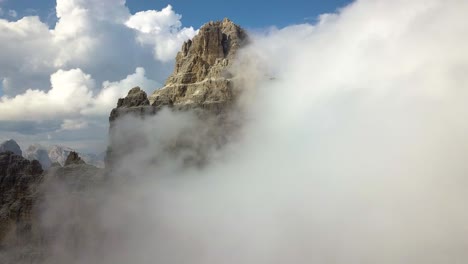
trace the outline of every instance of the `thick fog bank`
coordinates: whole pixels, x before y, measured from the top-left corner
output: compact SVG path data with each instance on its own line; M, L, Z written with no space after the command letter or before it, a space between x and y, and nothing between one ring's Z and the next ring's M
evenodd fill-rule
M116 125L116 134L124 139L130 137L137 138L138 145L115 163L112 182L94 195L100 203L83 217L85 229L80 246L61 250L60 260L50 258L48 263L136 263L204 263L336 263L340 264L385 263L462 263L468 261L467 157L468 149L468 106L466 102L468 87L468 25L465 18L468 2L425 0L363 1L353 3L336 14L323 15L316 25L298 25L253 35L252 43L241 52L238 65L233 70L244 90L239 104L243 111L241 129L221 148L210 139L211 126L207 123L201 127L193 114L166 111L145 120L123 119ZM189 148L176 152L170 150L181 136L191 145L203 150L207 162L202 166L187 166L187 161L198 155ZM63 221L59 217L47 221Z

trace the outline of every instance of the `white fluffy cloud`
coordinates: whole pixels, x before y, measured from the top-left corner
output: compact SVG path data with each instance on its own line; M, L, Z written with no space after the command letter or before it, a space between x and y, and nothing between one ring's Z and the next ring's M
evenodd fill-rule
M39 143L46 145L56 144L69 146L86 152L90 151L100 153L107 147L108 116L112 108L116 106L117 99L123 97L128 93L130 87L140 86L149 93L162 85L147 78L143 68L137 68L134 73L127 76L122 80L114 82L105 82L100 85L88 74L84 73L81 69L59 70L52 75L50 80L52 87L47 91L30 89L22 94L12 97L4 96L0 98L0 141L11 138L18 140L23 148L30 144Z
M196 33L192 28L181 28L180 17L169 6L161 11L149 11L159 15L147 17L143 22L134 18L125 5L125 1L115 0L57 0L56 10L58 21L55 27L51 29L37 17L26 17L14 22L0 19L0 41L5 44L0 51L0 77L2 81L3 93L9 95L21 94L28 89L36 89L45 90L49 87L48 82L50 75L60 69L66 69L79 68L93 75L100 82L120 79L138 67L143 67L150 72L150 78L161 81L169 71L172 66L171 62L182 43ZM145 42L142 46L142 34L145 34ZM143 27L148 33L141 33Z
M194 36L196 32L193 28L183 28L180 21L181 16L175 13L170 6L160 11L151 10L132 15L122 0L57 0L56 11L58 20L54 28L50 28L36 16L23 17L16 21L0 20L0 42L4 43L0 49L0 121L54 121L63 123L63 129L76 128L83 128L81 121L91 123L86 119L99 117L103 120L115 105L117 98L124 96L128 90L135 86L140 86L149 92L155 90L165 79L171 71L176 53L184 41ZM25 128L18 125L18 129Z
M192 28L185 28L181 29L181 16L173 12L172 7L170 5L160 11L152 10L139 12L130 17L126 23L127 26L139 31L138 40L142 45L149 45L154 46L154 56L164 61L168 61L173 59L173 56L180 48L178 44L194 36L197 32Z
M135 73L118 82L104 82L97 95L92 91L96 90L95 82L90 75L85 73L80 69L74 69L66 71L60 70L51 75L50 81L52 85L51 89L46 92L39 90L28 89L25 93L10 98L6 96L0 98L0 120L6 120L10 121L19 120L25 121L59 120L63 118L82 118L88 116L98 116L107 117L110 111L116 104L118 98L124 97L130 88L138 85L144 87L148 90L154 90L159 84L145 77L145 70L142 68L137 68Z
M61 125L60 131L72 130L79 130L88 127L88 122L85 120L81 120L65 119Z
M129 87L134 87L139 86L149 94L157 88L162 85L158 83L145 77L145 70L142 68L137 68L134 74L129 75L124 79L120 81L116 82L111 82L107 81L103 83L102 88L98 95L94 99L92 103L90 108L83 109L82 113L85 115L106 115L109 113L109 109L111 109L115 106L118 99L124 97L128 93Z
M0 57L2 58L0 64L0 79L2 79L3 93L12 95L21 93L29 88L33 88L35 84L39 86L34 88L44 88L51 73L55 72L51 62L56 55L56 50L53 48L52 35L47 25L41 23L38 17L25 17L12 23L6 20L0 19L0 39L3 44L0 50Z
M38 120L59 118L63 116L76 115L83 108L87 107L92 97L92 90L94 87L94 82L89 75L85 74L79 69L66 71L60 70L51 75L51 80L52 88L46 92L39 90L35 90L29 89L24 93L11 98L5 96L0 99L0 113L2 120Z

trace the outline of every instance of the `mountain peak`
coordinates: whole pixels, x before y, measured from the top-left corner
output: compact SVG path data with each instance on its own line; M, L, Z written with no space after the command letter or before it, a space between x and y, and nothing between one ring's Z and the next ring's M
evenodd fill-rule
M247 43L248 37L246 31L226 17L220 21L212 21L203 25L196 36L183 44L176 57L176 61L173 73L167 79L164 86L149 96L138 87L132 88L126 97L118 100L117 108L113 109L109 118L111 125L120 115L132 114L136 115L155 114L159 108L166 106L181 109L201 108L221 111L235 99L229 68L234 60L239 49Z
M204 116L205 121L212 117L219 124L216 136L211 136L221 142L226 136L226 131L222 128L228 125L227 110L231 108L238 92L235 86L230 68L237 55L238 50L248 42L248 36L245 30L227 18L220 21L212 21L203 25L196 36L184 43L177 55L174 70L167 79L164 86L147 97L145 92L138 87L132 88L126 97L118 100L117 107L112 110L109 117L110 125L110 143L107 153L107 162L111 163L115 158L129 150L117 147L128 144L112 136L116 120L125 115L132 115L138 117L143 117L147 115L156 115L161 108L169 107L174 110L187 111L194 110L200 117ZM133 145L130 139L128 145Z
M3 152L10 151L19 156L22 156L22 151L20 147L16 141L12 139L10 139L5 141L0 144L0 152Z
M237 51L247 38L246 32L239 26L235 24L230 20L226 18L222 21L210 22L202 26L198 34L191 40L186 41L183 45L181 50L176 57L176 65L174 71L166 82L166 85L177 83L193 83L201 81L210 75L219 75L219 72L211 72L213 67L218 65L225 68L234 57Z
M132 88L128 93L128 95L124 98L119 99L118 102L117 107L132 107L145 105L149 105L149 103L146 92L141 89L139 86Z
M65 162L64 166L68 166L70 165L77 164L75 165L85 164L85 163L76 152L72 151L71 151L68 156Z
M247 33L239 26L226 18L221 21L209 22L202 26L197 35L192 39L185 42L176 57L176 62L174 70L167 80L164 87L154 92L149 98L150 104L155 106L168 105L192 105L199 106L209 104L215 102L227 102L232 100L232 91L229 79L230 75L228 69L235 57L237 52L247 41Z

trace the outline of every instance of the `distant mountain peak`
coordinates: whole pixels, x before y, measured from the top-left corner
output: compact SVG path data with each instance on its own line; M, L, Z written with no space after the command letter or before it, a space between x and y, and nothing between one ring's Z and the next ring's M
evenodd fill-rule
M16 141L12 139L10 139L5 141L0 144L0 153L3 152L10 151L19 156L22 156L22 151L20 147Z
M64 164L64 166L74 165L78 165L85 164L85 163L80 157L77 152L71 151L73 152L70 152Z
M73 149L69 147L60 145L54 145L46 147L36 143L29 146L25 152L24 156L28 159L31 160L37 159L41 163L44 168L49 168L54 164L58 164L61 166L65 166L67 158L71 152L77 152ZM104 168L104 162L103 158L97 155L91 154L79 153L79 155L85 162L89 164L100 168Z

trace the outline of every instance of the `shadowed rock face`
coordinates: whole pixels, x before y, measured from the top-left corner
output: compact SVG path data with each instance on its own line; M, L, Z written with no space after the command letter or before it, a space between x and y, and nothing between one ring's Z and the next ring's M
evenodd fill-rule
M33 204L37 198L36 191L37 187L41 181L43 170L38 160L30 161L12 152L0 153L0 246L4 243L16 243L22 239L26 239L30 234L34 220L33 213Z
M74 164L78 165L81 164L85 164L85 163L79 156L77 152L71 151L66 160L64 165L66 166Z
M22 156L22 151L20 147L17 143L17 142L11 139L0 144L0 152L3 152L10 151L17 155Z
M95 199L89 195L100 192L94 191L104 183L104 170L87 164L74 152L70 153L63 167L57 163L45 172L37 160L30 161L11 152L0 153L0 263L42 263L48 263L45 258L52 253L57 239L65 237L64 241L72 244L66 245L72 248L78 245L73 243L79 235L75 230L86 230L84 226L90 216L89 210L95 205L89 200ZM70 219L75 219L79 217L80 221L70 223ZM63 201L67 203L66 207L62 206Z

